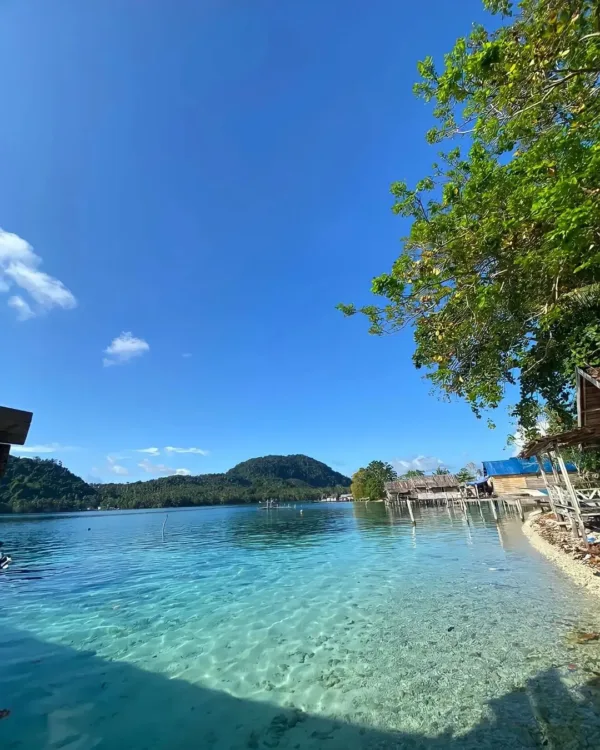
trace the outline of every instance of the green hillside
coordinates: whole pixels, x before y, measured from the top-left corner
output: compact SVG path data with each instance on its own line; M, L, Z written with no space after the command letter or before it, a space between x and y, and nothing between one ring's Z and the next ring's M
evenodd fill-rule
M193 476L176 476L128 483L88 484L65 468L58 461L10 457L6 476L0 480L0 513L78 510L99 506L124 508L173 507L235 503L251 503L269 499L278 499L284 501L301 501L319 499L322 494L347 492L351 480L323 463L303 455L269 456L245 461L223 474L209 474Z
M292 483L298 486L306 486L321 488L339 485L348 486L350 482L349 478L333 470L325 464L307 456L298 454L285 456L273 455L248 460L239 464L227 472L226 477L247 479L251 481L256 480L279 480Z
M0 513L31 513L49 511L82 510L100 505L100 496L96 490L80 478L71 472L58 461L50 459L10 457L5 475L0 480Z

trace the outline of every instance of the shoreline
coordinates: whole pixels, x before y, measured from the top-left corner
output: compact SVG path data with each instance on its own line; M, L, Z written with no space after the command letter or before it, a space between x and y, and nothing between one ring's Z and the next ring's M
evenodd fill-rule
M589 567L574 559L542 537L533 524L539 513L527 518L522 527L522 531L534 549L563 571L577 584L583 587L592 594L600 598L600 578Z

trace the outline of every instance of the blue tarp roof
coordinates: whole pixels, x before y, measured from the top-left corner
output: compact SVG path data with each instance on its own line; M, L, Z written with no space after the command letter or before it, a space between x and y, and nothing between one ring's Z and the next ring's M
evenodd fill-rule
M524 459L513 457L514 458L496 461L483 461L484 474L487 476L498 476L530 474L535 474L539 472L538 461L534 458ZM544 459L544 470L548 473L552 473L552 469L549 459ZM566 461L567 471L576 471L575 465Z

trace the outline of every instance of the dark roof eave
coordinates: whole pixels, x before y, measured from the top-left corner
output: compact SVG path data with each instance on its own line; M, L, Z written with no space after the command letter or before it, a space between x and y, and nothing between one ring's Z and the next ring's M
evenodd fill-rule
M595 427L581 427L569 430L558 434L541 437L527 444L519 455L522 458L529 458L550 449L555 449L578 445L590 447L596 443L600 442L600 426Z

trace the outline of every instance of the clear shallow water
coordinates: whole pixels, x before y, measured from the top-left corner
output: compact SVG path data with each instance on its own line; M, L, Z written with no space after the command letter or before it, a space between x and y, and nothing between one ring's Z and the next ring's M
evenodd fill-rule
M436 510L422 512L416 529L381 505L326 504L268 511L251 508L210 508L170 513L162 541L163 512L0 519L0 535L15 561L0 579L0 707L12 710L0 723L0 747L7 748L243 749L248 748L341 749L441 748L600 748L600 642L576 646L568 640L574 628L600 631L600 606L529 548L514 518L503 518L498 528L491 518Z

